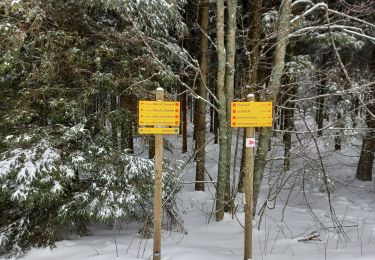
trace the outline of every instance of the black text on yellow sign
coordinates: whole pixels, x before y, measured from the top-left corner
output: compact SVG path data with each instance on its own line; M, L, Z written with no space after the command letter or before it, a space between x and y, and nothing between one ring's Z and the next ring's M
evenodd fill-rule
M272 102L232 102L231 107L231 127L272 127Z
M180 102L172 101L139 101L139 106L138 117L139 125L144 126L180 126Z
M147 134L158 135L156 134L165 135L174 135L174 134L178 135L179 133L179 128L139 128L139 134Z

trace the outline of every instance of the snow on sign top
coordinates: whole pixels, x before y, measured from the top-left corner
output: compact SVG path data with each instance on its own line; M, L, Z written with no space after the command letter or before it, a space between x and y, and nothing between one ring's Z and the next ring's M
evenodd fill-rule
M231 127L272 127L272 102L232 102L231 107Z

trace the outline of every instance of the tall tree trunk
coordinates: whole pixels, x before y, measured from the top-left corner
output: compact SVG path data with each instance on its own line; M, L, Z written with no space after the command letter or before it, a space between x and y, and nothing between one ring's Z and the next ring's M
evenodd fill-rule
M250 66L250 78L249 76L250 82L250 93L247 94L255 94L257 100L257 94L258 90L257 86L258 80L258 66L260 58L260 38L261 26L262 4L262 0L254 0L252 4L251 14L253 18L251 24L251 43Z
M317 88L317 94L318 98L316 100L317 105L316 106L317 108L315 114L315 119L317 126L318 129L317 134L318 137L323 135L322 129L323 129L324 118L325 98L320 95L322 95L326 93L326 88L327 76L325 72L326 64L328 60L328 54L323 54L322 61L322 69L320 73L318 74L320 78L319 82L319 86Z
M194 100L193 104L194 108L193 117L193 123L194 127L193 130L193 141L197 141L196 140L197 133L197 130L198 126L197 128L198 112L197 114L198 110L198 100ZM195 143L195 150L197 149L196 144L196 142ZM194 159L196 160L196 156Z
M323 95L325 92L325 85L326 81L325 80L321 80L323 81L320 81L320 86L318 86L317 91L318 98L317 99L317 108L315 116L315 119L317 126L318 129L317 134L318 137L323 135L322 129L323 129L324 116L325 98L320 95Z
M122 151L123 150L127 150L129 153L133 153L134 146L133 141L133 124L134 120L133 116L136 112L136 108L137 98L133 95L122 95L120 99L121 106L126 116L125 115L122 119L121 130L121 142L120 142Z
M134 142L133 129L134 131L133 126L133 122L132 120L129 124L129 126L127 140L128 151L130 154L134 154Z
M193 121L194 117L193 117L195 110L194 112L195 108L195 104L194 106L195 103L192 96L188 95L188 100L190 111L189 117L190 119L190 123L194 123ZM193 138L194 140L194 136L193 134Z
M226 139L227 138L226 131L227 127L226 118L226 99L224 85L225 80L226 58L226 54L224 38L225 38L224 29L224 0L216 0L217 15L216 20L217 42L217 55L218 59L217 80L217 96L219 104L218 105L219 129L219 153L218 172L216 194L216 220L221 221L224 216L225 196L225 189L227 177L226 164L227 154L226 156L227 145L228 143Z
M244 193L244 185L245 171L245 167L246 159L245 161L246 151L246 128L244 128L242 142L241 158L240 167L240 173L238 183L237 191L242 193L243 191Z
M293 99L297 92L296 86L297 85L292 82L293 83L288 86L287 97L285 101L285 107L288 109L284 109L284 121L283 125L285 130L283 135L284 147L284 169L287 170L290 168L290 159L291 155L290 151L292 146L292 135L291 131L293 130L293 123L294 111L295 103L291 102L288 102L289 99ZM287 82L291 83L289 76Z
M369 130L366 134L363 140L361 153L357 168L356 177L358 180L365 181L372 181L373 166L375 149L375 133L373 130Z
M210 121L209 128L210 133L213 133L214 131L214 117L215 113L213 112L215 112L214 108L210 106ZM210 96L210 102L213 103L214 101L215 100L211 97L213 96Z
M185 91L181 96L181 110L182 116L181 114L182 121L182 125L181 129L183 142L182 143L182 153L186 153L187 151L187 96Z
M253 94L256 96L256 100L258 99L257 94L258 72L259 71L258 67L260 56L260 38L261 26L262 4L262 0L256 0L252 2L251 11L251 15L252 19L250 29L251 33L250 37L251 41L250 61L249 82L248 86L246 86L248 90L248 94ZM238 187L238 192L243 192L243 183L244 183L243 179L245 175L244 169L245 169L244 165L245 161L244 159L245 155L245 146L246 138L244 133L243 136L243 140L241 160L240 174L239 178Z
M112 114L111 119L111 125L112 139L112 143L115 150L119 149L118 148L118 146L117 125L118 117L115 116L115 112L117 108L117 97L116 93L112 93L111 96L111 110Z
M204 183L205 171L205 148L206 122L206 103L202 100L198 100L197 104L196 135L196 147L197 151L196 164L196 177L195 190L200 191L204 191L205 187ZM199 22L202 32L200 38L200 49L201 53L200 58L200 66L201 74L199 88L199 95L205 99L206 99L207 93L206 89L207 85L208 71L208 39L206 35L209 35L209 0L202 0L199 9Z
M231 209L231 203L228 203L231 201L230 176L231 153L232 135L232 129L229 123L231 120L231 104L233 100L234 94L235 63L236 45L236 20L237 0L227 0L228 19L227 23L226 44L226 58L225 81L226 105L226 133L227 137L226 164L225 168L226 172L226 182L225 201L227 202L225 206L225 211L230 213Z
M366 119L367 127L369 128L363 140L361 152L360 157L357 168L356 178L362 181L371 181L372 179L373 168L375 148L375 131L373 130L375 127L375 119L367 110ZM374 101L375 95L375 87L372 87L369 92L371 96L368 98L369 102L367 106L368 110L373 114L375 114L375 105ZM374 53L375 55L375 50Z
M341 135L341 131L339 130L335 132L334 143L335 143L334 146L335 150L341 150L342 144ZM337 117L337 122L336 126L339 128L343 128L344 126L343 122L342 121L342 116L341 112L338 112Z
M286 49L288 42L289 23L289 19L291 14L291 8L292 0L284 0L282 4L279 17L278 34L276 45L274 63L269 86L270 89L268 99L275 105L277 94L279 91L285 63L285 57ZM264 171L266 162L267 154L268 150L270 146L269 141L271 137L272 131L271 127L263 127L260 132L259 143L255 159L254 172L253 194L254 210L255 213L256 206Z
M214 144L218 144L219 134L219 115L217 111L215 109L214 114Z

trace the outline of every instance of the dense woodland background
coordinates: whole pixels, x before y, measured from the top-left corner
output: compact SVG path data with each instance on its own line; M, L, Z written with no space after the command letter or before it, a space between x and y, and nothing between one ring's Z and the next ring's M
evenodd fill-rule
M330 177L330 169L323 162L320 151L321 144L330 146L333 152L348 146L355 147L358 166L352 173L360 181L372 181L375 146L375 3L370 0L343 0L329 1L307 0L285 1L205 0L76 0L2 0L0 6L0 255L22 255L29 247L52 245L70 233L89 234L88 225L97 222L113 224L133 220L144 223L143 235L150 235L152 220L153 165L154 147L152 137L137 135L137 100L154 100L154 89L162 86L167 92L167 100L181 100L181 117L182 153L188 152L188 133L192 124L194 139L194 160L183 163L172 160L164 162L164 213L167 228L183 230L176 195L181 188L178 171L189 163L196 163L196 190L205 190L205 181L216 181L216 221L222 220L225 212L233 212L236 193L243 192L243 165L233 165L237 157L244 157L243 130L230 128L230 103L234 100L245 100L248 93L254 93L257 101L274 101L274 127L256 129L257 143L254 177L254 213L262 215L268 201L256 203L264 171L272 171L268 194L271 201L291 179L298 188L311 180L322 183L322 193L334 192L335 180ZM219 151L217 174L205 171L205 147L212 132ZM332 206L330 212L335 229L341 231ZM136 149L137 145L148 149L147 154ZM282 148L282 156L274 156L274 151ZM174 150L166 139L164 148ZM274 162L282 162L278 167L272 168Z

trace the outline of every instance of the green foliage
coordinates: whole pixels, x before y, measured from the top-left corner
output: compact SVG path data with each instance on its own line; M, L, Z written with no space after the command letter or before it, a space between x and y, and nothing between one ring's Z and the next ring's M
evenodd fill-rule
M2 236L0 243L0 253L8 255L19 255L32 246L40 246L51 245L65 235L60 228L73 230L82 235L87 233L87 224L94 222L112 223L116 221L127 221L134 220L144 223L152 214L153 181L154 161L130 156L123 152L116 151L109 146L109 138L107 134L101 133L94 135L81 124L69 128L61 127L49 132L38 130L31 134L16 137L11 135L6 138L7 152L0 154L1 207L11 206L4 211L0 228ZM175 195L180 189L177 173L181 167L181 163L171 164L167 160L164 164L163 177L165 208L168 212L173 212L173 218L178 218Z
M166 55L168 49L157 44L149 37L157 37L157 42L176 47L176 37L185 30L180 15L180 9L184 1L158 1L154 0L124 1L90 0L64 1L53 0L19 1L5 0L0 2L0 80L0 207L2 213L0 219L0 254L11 255L20 255L30 247L52 245L57 240L64 238L70 229L83 235L88 233L87 224L98 221L105 222L137 220L143 223L152 213L153 161L130 156L114 144L112 129L117 121L119 132L121 123L130 124L134 121L134 107L129 103L123 104L118 100L113 108L111 98L120 99L127 95L133 98L150 96L153 89L166 83L175 85L175 76L173 72L182 65ZM170 219L177 218L175 193L179 191L177 175L180 166L165 162L163 181L165 190L166 210Z

